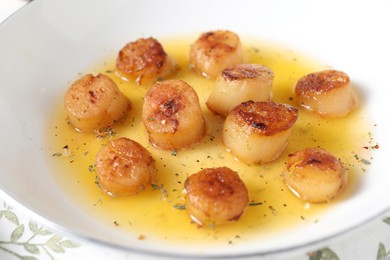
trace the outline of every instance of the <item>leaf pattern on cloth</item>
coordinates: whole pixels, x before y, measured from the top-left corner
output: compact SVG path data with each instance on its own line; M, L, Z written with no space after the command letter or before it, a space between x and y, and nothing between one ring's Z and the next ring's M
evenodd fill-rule
M390 253L386 252L386 249L383 243L380 243L378 248L377 257L376 259L378 260L383 259Z
M55 259L55 254L61 253L65 253L67 248L68 249L80 247L79 243L64 238L60 235L55 233L31 220L26 224L21 223L19 219L11 207L4 203L3 204L3 208L0 212L0 221L7 221L15 226L10 235L8 240L0 240L0 250L1 250L18 259L29 260L38 260L44 255L50 259Z
M310 253L308 253L309 259L310 260L339 260L339 258L330 248L326 247Z
M2 223L12 227L9 232L9 238L7 239L0 240L0 251L4 252L14 259L32 260L36 260L44 258L47 259L56 259L56 254L65 254L67 249L79 248L81 245L71 240L67 239L56 233L38 224L34 221L21 221L11 206L10 206L3 202L2 209L0 204L0 224ZM344 260L344 258L340 258L330 247L325 247L307 254L308 260ZM390 251L387 251L385 244L383 242L379 242L376 259L380 260L390 259ZM385 225L390 225L390 217L385 217L381 220ZM371 259L375 259L373 255Z
M381 242L380 241L377 252L377 258L375 259L379 260L384 259L390 256L390 251L387 251L385 245ZM390 225L390 217L385 217L382 221L387 224Z
M387 217L383 219L383 222L390 225L390 217Z

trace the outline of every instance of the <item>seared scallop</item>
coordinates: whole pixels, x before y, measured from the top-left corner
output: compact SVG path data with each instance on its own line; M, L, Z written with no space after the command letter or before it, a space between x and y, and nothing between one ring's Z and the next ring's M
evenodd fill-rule
M137 83L141 85L154 83L159 79L173 74L178 71L178 66L171 57L167 55L159 41L151 37L149 38L141 38L133 42L126 44L119 52L116 64L118 70L128 78L135 79Z
M199 38L192 44L190 51L190 65L198 72L204 76L213 78L217 76L221 71L227 67L238 64L243 63L243 53L241 41L238 35L230 31L216 30L217 31L212 31L201 34Z
M111 141L101 148L97 155L96 162L97 179L100 186L105 192L114 197L121 196L126 196L135 194L144 189L151 183L152 178L156 172L155 162L148 150L138 143L130 139L123 137Z
M214 90L210 94L207 103L208 108L215 113L223 116L227 116L231 109L243 102L250 100L257 101L266 101L270 100L274 76L273 70L265 66L257 64L239 64L224 69L217 77Z
M167 81L158 82L148 91L144 99L144 103L142 113L143 122L147 130L149 137L149 141L158 148L171 150L176 149L184 149L193 145L202 139L205 134L205 124L199 102L198 95L190 85L183 81L179 80L165 80Z
M287 169L283 174L285 183L297 196L306 201L311 202L327 202L339 194L346 184L347 180L347 173L341 161L324 149L316 148L309 148L289 155L287 165Z
M78 130L84 132L89 132L101 130L114 124L117 120L121 119L130 108L131 106L130 102L120 91L114 81L104 74L98 74L96 77L91 74L86 74L70 86L65 95L64 100L65 107L68 114L68 118L71 124Z
M238 160L248 164L261 163L266 163L274 160L278 158L285 148L294 125L298 117L298 110L291 106L270 101L257 102L247 101L237 106L230 112L225 121L223 129L223 142L226 147Z
M317 113L325 117L343 117L356 107L358 102L357 97L350 85L350 78L346 73L335 70L325 70L318 72L309 74L299 79L295 87L295 94L300 105L309 110Z
M186 209L191 217L197 224L202 225L214 224L217 225L238 220L244 212L247 206L249 201L247 188L236 172L226 167L221 167L219 168L208 168L201 171L188 177L185 182L186 200Z

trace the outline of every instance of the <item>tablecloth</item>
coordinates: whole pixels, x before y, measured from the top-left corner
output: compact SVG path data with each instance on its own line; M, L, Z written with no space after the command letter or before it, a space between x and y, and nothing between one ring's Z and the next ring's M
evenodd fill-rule
M148 258L148 256L135 255L128 252L117 251L113 249L95 245L77 238L71 238L55 230L50 229L28 216L25 212L3 198L0 198L0 259L131 259ZM390 259L390 210L379 217L360 227L341 236L334 238L325 245L309 251L295 251L283 256L282 259L301 260L334 260L338 259L342 260L359 259L365 260L374 259ZM4 20L24 5L29 3L27 0L0 0L0 22ZM264 257L270 259L276 258L280 259L280 256L272 256Z

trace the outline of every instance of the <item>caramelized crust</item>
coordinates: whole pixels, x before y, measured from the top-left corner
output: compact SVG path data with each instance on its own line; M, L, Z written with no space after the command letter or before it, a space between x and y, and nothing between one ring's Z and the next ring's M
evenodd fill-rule
M257 64L239 64L224 69L221 73L217 76L215 86L210 94L206 104L209 110L216 114L227 116L232 109L241 103L249 100L258 101L269 101L271 96L271 91L273 83L274 75L273 71L269 68L265 66Z
M97 156L96 163L97 177L101 188L111 196L125 196L134 194L145 188L150 183L152 178L156 171L154 164L154 160L150 153L141 145L134 141L124 137L111 141L103 147L102 147Z
M345 187L347 180L347 173L341 161L336 158L335 156L323 149L319 148L308 148L289 155L287 163L287 171L283 174L286 185L299 197L304 200L311 202L326 202L334 198Z
M68 113L68 117L72 125L78 130L84 132L89 132L103 129L113 124L124 116L131 106L130 102L120 91L116 84L107 76L103 74L98 74L96 77L91 74L87 74L75 82L67 91L64 98L65 107Z
M213 32L207 32L201 35L198 41L203 47L203 48L209 50L205 54L210 56L214 56L217 58L223 57L227 53L232 52L236 47L239 40L238 36L236 34L226 31L215 31Z
M234 108L230 113L231 119L247 131L268 136L274 135L287 129L294 125L298 117L298 110L295 108L285 104L281 104L270 101L268 102L258 102L248 101L242 103Z
M158 82L148 91L145 97L142 114L143 122L149 134L149 139L151 143L157 147L164 149L179 149L186 148L200 140L205 135L205 125L199 102L198 96L191 86L185 82L180 80L165 80L167 81Z
M270 101L264 102L259 102L247 101L235 107L226 118L223 129L223 142L226 147L238 160L248 164L258 164L270 162L278 158L284 150L288 143L288 139L291 133L298 116L298 110L288 105L275 103Z
M222 224L230 221L234 221L240 218L248 204L248 192L245 185L242 181L237 173L226 167L221 167L219 168L211 168L205 169L188 177L185 183L186 195L186 208L193 219L200 225L211 223L216 224Z
M189 91L189 89L184 89L181 82L177 82L169 81L170 85L165 84L168 82L160 82L155 85L147 94L145 98L145 103L151 104L152 108L146 119L145 123L148 129L169 133L174 133L178 130L179 120L179 116L178 112L187 105L190 101L185 98L184 92Z
M330 91L336 89L341 88L350 83L349 76L343 72L334 70L326 70L320 72L312 73L305 76L298 80L297 84L295 89L297 96L313 95L313 96L322 94Z
M191 47L190 52L190 64L199 72L205 76L210 77L214 77L224 69L230 66L241 63L243 61L242 46L238 35L230 31L217 30L204 33L199 37Z
M273 71L269 68L268 67L256 64L239 64L234 66L230 67L227 68L222 71L222 76L226 81L230 81L248 79L255 79L260 77L265 79L269 79L273 80L274 76L274 75Z
M346 115L357 106L358 100L356 93L352 89L350 85L350 80L348 75L342 72L334 70L327 70L309 74L299 79L295 87L295 94L300 105L309 110L315 112L324 117L341 117Z
M119 71L132 78L136 79L137 83L142 84L154 82L159 78L175 73L178 68L171 58L167 55L162 46L156 39L151 37L149 38L141 38L136 41L126 44L119 52L116 65Z
M289 159L287 164L287 168L290 169L293 167L297 167L301 168L308 167L315 167L322 171L331 170L340 172L344 171L342 162L335 157L331 154L324 150L319 148L309 148L289 155Z

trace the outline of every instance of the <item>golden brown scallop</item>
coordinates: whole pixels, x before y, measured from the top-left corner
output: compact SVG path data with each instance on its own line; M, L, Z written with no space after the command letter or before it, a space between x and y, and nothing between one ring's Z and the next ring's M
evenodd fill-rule
M297 196L306 201L311 202L325 202L329 201L337 195L345 187L347 180L347 173L341 161L336 158L335 156L323 149L317 148L309 148L289 155L287 165L287 169L283 174L285 183Z
M192 87L185 82L180 80L165 80L167 81L158 82L148 91L145 97L142 113L143 122L147 130L149 137L149 141L158 148L171 150L188 148L202 139L205 134L205 124L199 102L198 96Z
M178 66L171 57L167 55L162 46L156 39L151 37L149 38L141 38L133 42L126 44L119 52L116 64L118 70L127 77L135 80L139 85L154 83L159 79L168 76L177 72Z
M87 74L72 84L65 94L64 102L70 123L78 130L84 132L89 132L101 130L113 124L124 116L131 106L130 102L120 91L114 81L104 74L98 74L96 77L91 74Z
M185 182L186 200L186 209L191 217L197 224L202 225L214 224L217 225L226 223L231 221L235 221L240 218L247 206L249 201L247 188L236 172L226 167L221 167L219 168L209 168L201 171L188 177Z
M210 94L207 103L208 108L215 113L223 116L227 116L231 109L243 102L250 100L257 101L266 101L270 100L274 76L273 70L265 66L257 64L239 64L224 69L217 77L214 90Z
M346 73L335 70L325 70L318 72L309 74L299 79L295 87L295 94L300 105L309 110L317 113L325 117L341 117L346 115L357 106L358 101L357 96L353 91L350 85L350 78Z
M285 148L294 125L298 117L298 110L291 106L270 101L257 102L247 101L237 106L230 112L225 121L223 129L223 142L226 147L238 160L248 164L261 163L269 162L278 158Z
M128 138L123 137L111 141L101 148L97 155L96 162L96 169L98 182L100 186L105 192L114 197L121 196L126 196L135 194L142 190L151 183L152 178L156 172L153 156L140 144Z
M241 41L237 34L230 31L217 30L215 31L211 31L201 34L199 38L192 44L190 51L190 65L198 72L204 76L213 78L217 76L221 71L227 67L238 64L243 62L243 53Z

